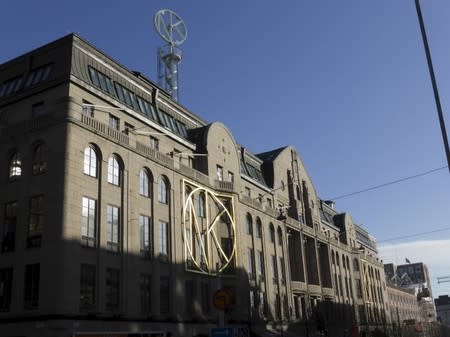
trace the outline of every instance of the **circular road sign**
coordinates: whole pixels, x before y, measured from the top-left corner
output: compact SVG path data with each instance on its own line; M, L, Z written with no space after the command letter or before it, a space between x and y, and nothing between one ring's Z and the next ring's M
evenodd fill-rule
M226 289L218 289L214 294L213 299L213 303L216 309L224 311L230 307L232 303L232 297L230 292Z

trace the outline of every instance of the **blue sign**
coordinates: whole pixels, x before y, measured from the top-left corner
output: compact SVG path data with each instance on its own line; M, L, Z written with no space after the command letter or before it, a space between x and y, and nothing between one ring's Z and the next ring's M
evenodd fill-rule
M212 328L210 331L210 337L233 337L233 328Z

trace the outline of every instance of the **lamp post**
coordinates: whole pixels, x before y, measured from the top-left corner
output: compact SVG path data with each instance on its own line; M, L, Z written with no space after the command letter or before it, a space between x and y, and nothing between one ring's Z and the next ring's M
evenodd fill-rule
M432 62L431 55L429 47L422 14L419 0L415 0L415 5L419 22L422 38L426 55L428 67L432 84L434 95L440 126L445 149L445 152L447 160L447 164L450 172L450 149L443 115L436 81Z

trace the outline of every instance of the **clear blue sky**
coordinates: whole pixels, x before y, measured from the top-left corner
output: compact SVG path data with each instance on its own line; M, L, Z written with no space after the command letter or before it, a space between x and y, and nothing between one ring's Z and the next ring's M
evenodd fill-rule
M153 29L153 15L160 8L171 8L183 17L188 27L188 38L182 46L184 58L180 68L181 78L180 102L210 122L220 120L231 129L237 141L256 154L285 145L294 145L300 153L320 197L327 199L440 167L446 164L436 110L413 0L384 0L372 1L350 0L281 1L249 0L208 1L194 0L162 1L85 1L9 1L0 12L0 63L71 32L75 32L130 69L139 71L156 80L156 48L163 43ZM351 197L337 200L337 209L351 213L355 221L362 225L380 241L405 235L449 227L450 175L445 169L429 175ZM446 0L421 1L444 111L447 117L450 107L450 2ZM408 239L450 239L450 230ZM440 272L450 276L450 261L448 269ZM450 257L449 248L441 253Z

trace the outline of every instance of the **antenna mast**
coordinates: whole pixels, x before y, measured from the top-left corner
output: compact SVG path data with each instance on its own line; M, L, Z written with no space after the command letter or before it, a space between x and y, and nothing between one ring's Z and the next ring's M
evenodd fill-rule
M157 32L163 40L165 40L167 44L158 48L158 82L161 87L170 93L171 97L176 101L179 101L178 72L178 66L181 62L182 58L182 51L176 47L180 45L186 40L187 34L187 29L185 24L181 17L174 12L168 9L162 9L157 12L154 17L154 25Z

